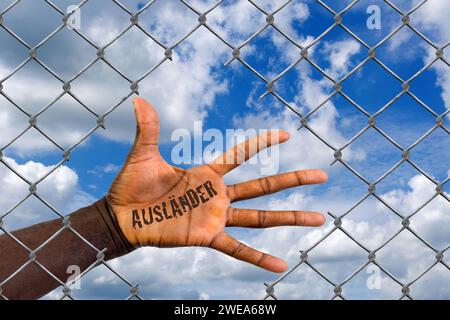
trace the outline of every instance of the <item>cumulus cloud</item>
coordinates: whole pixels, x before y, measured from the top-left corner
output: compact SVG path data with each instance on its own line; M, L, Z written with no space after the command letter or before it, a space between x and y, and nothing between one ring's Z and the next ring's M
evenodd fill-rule
M414 17L417 21L419 30L423 30L428 35L432 35L432 39L438 46L442 46L447 43L450 37L450 23L448 17L450 14L450 8L441 1L431 0L426 3L415 13ZM436 84L442 88L441 96L446 108L450 110L450 74L447 65L439 61L432 66L437 76L437 80ZM426 54L424 60L425 64L435 57L436 51L428 45L424 45ZM448 58L448 50L444 50L444 55Z
M450 73L447 65L439 61L430 68L436 72L437 78L436 85L442 87L441 97L445 106L449 111L450 107ZM430 61L435 55L435 50L431 49L428 49L428 53L426 61ZM450 118L450 112L446 116ZM445 54L449 50L444 50Z
M195 248L169 249L146 248L110 262L113 267L134 283L139 283L142 296L149 298L180 298L191 299L214 298L261 298L264 294L263 282L272 282L276 276L208 249ZM174 61L166 63L141 84L140 93L151 100L160 113L164 136L173 129L206 118L218 96L227 92L228 85L215 68L228 59L231 51L205 30L199 30L174 52ZM282 128L293 132L293 139L281 148L283 171L312 167L325 167L332 161L332 154L326 146L305 130L297 133L298 119L291 111L275 107L269 110L260 104L257 114L248 114L234 119L235 126L246 128ZM291 267L299 262L299 250L311 247L334 227L330 219L324 229L282 228L244 232L237 230L230 231L248 244L286 259ZM311 262L336 282L342 281L367 260L367 254L339 231L310 253ZM102 63L97 63L93 70L73 83L73 90L88 106L101 113L107 110L129 92L128 84ZM433 262L433 253L404 230L401 236L377 254L382 265L404 281L411 280ZM375 248L401 227L400 220L371 198L363 203L361 211L344 219L344 228L370 248ZM107 58L122 71L138 77L163 57L163 51L152 41L139 32L132 32L107 50ZM95 124L95 119L68 97L63 102L51 107L38 122L48 134L65 146L73 143ZM33 114L56 97L61 90L60 84L36 70L34 66L19 73L3 84L6 92ZM234 1L215 10L208 18L212 26L227 39L236 44L245 39L264 22L264 17L246 1ZM93 201L92 197L80 188L77 175L71 168L63 167L48 177L38 189L50 203L67 212ZM157 16L142 17L141 23L164 42L170 43L196 24L196 17L188 14L172 1L158 1ZM246 206L263 206L269 209L311 209L325 212L331 208L336 212L344 212L357 200L348 196L337 198L331 193L327 199L306 191L283 194L267 202L249 202ZM333 288L308 267L303 265L276 288L276 294L283 298L331 298ZM442 250L449 242L447 224L448 202L438 199L421 210L412 220L412 226L426 239ZM128 22L128 17L109 7L100 7L96 1L83 15L86 25L81 29L101 45L114 38ZM89 273L82 282L82 289L74 292L76 297L91 298L125 298L129 288L105 268L101 267ZM303 112L308 112L326 97L330 90L329 83L312 78L310 68L296 70L298 94L290 100ZM421 176L411 179L408 190L392 190L382 195L387 201L409 213L426 200L432 186ZM346 73L352 66L348 61L359 52L359 45L353 41L326 42L321 51L330 57L327 72L337 77ZM329 102L310 120L310 125L328 141L338 147L346 141L336 123L339 114L335 105ZM437 265L426 277L414 284L413 296L421 297L448 298L448 270ZM129 106L123 105L109 116L104 136L115 141L127 141L133 137L134 124ZM0 144L4 145L22 128L26 127L26 119L1 97L2 101L0 112L0 124L3 128ZM4 167L0 172L0 179L7 193L0 202L0 207L5 212L26 194L28 187ZM15 228L53 217L50 213L42 215L42 205L29 201L19 208L17 213L12 214L8 227ZM306 20L310 13L306 4L299 3L280 12L276 18L291 35L302 40L312 39L306 35L297 34L291 23ZM8 163L30 179L35 181L53 167L34 162L19 163L8 157ZM374 294L366 286L367 274L364 270L361 275L344 287L344 295L355 293L355 297L364 298ZM39 143L38 134L26 136L15 150L23 155L49 149L48 143ZM401 288L381 273L382 286L374 295L378 297L399 297ZM70 62L82 57L90 61L96 53L77 49L73 43L63 41L62 46L69 48L66 59ZM257 176L257 172L244 167L229 177L229 182ZM116 171L115 166L93 168L93 175ZM349 157L356 160L364 158L364 151L348 149ZM5 75L13 69L4 59L0 64L0 75ZM281 50L284 44L282 37L273 36L269 39ZM269 11L284 1L261 1ZM191 1L200 8L207 8L213 1ZM287 50L288 59L295 59L294 52ZM443 74L441 83L443 89L448 79ZM50 45L50 49L58 50L60 43ZM57 297L57 291L48 296ZM66 115L70 108L70 120Z
M443 47L447 43L450 36L450 23L448 17L450 14L450 7L443 2L438 0L429 0L411 15L411 24L421 32L435 44L439 47ZM450 87L450 78L448 70L448 65L438 60L431 68L435 73L437 77L436 85L442 88L441 96L446 108L450 110L450 93L448 88ZM413 39L414 32L411 31L407 32L401 32L394 36L389 42L390 49L398 56L406 58L408 54L412 54L408 50L400 49L401 45L409 44L417 39ZM426 64L436 57L436 50L423 40L420 40L424 64ZM399 2L402 8L412 8L418 1L404 0ZM444 52L444 56L448 56L447 48Z
M62 166L56 170L40 183L37 186L37 191L39 195L63 214L67 214L79 208L89 204L95 200L92 196L81 189L78 182L78 176L76 172L67 166ZM31 197L9 214L4 220L6 229L11 231L18 228L26 227L39 222L58 218L59 217L32 195ZM3 196L0 200L0 211L2 215L14 207L20 201L28 195L28 185L4 165L0 164L0 181L2 185L2 192ZM41 163L30 161L23 163L19 163L13 159L4 156L3 160L12 168L17 172L33 183L41 178L54 169L54 166L47 166Z
M170 249L144 248L124 257L111 261L111 266L133 283L139 283L140 291L145 298L158 299L169 299L175 297L183 299L217 298L254 299L264 298L264 284L274 281L278 276L209 249L201 248L180 248ZM328 218L327 226L319 229L283 227L247 232L231 229L232 233L247 244L285 259L291 268L300 262L300 250L310 249L334 227L333 220ZM338 229L323 242L308 253L310 263L332 281L338 285L367 262L367 253ZM435 262L435 253L427 248L408 231L404 230L398 237L376 253L378 263L391 274L405 284L410 283ZM364 216L351 215L344 218L343 223L345 230L372 251L401 229L401 221L378 205L374 198L362 203ZM281 299L331 299L334 288L309 267L303 264L275 287L275 294ZM402 287L374 265L365 268L352 280L343 286L343 297L361 299L400 298ZM91 298L125 298L129 289L114 275L102 267L93 271L82 280L82 289L73 291L76 297ZM446 284L450 275L448 269L441 265L436 265L421 279L411 285L411 296L419 298L449 299L450 291ZM266 204L267 209L313 208L317 210L326 210L332 201L337 211L344 211L354 199L338 202L332 199L319 200L317 196L308 195L302 192L295 192L286 197L275 197ZM411 178L409 191L393 190L381 196L392 201L404 203L411 208L416 207L408 201L412 197L417 205L427 200L429 183L420 176ZM448 203L444 202L436 205L427 206L418 213L432 223L444 224L448 217ZM440 234L423 232L422 236L432 243L441 243L436 249L444 249L444 244L449 244L449 232L443 240ZM383 224L374 224L369 213L372 209L387 216ZM368 283L374 275L379 278L379 287L372 288ZM422 223L411 223L413 230ZM60 289L52 294L58 297ZM431 293L429 286L434 288Z
M310 168L327 168L333 160L333 152L315 136L305 129L298 131L299 125L299 117L287 108L278 109L269 104L265 109L261 107L265 103L260 103L257 112L252 112L242 116L235 116L234 121L235 126L242 128L262 128L281 129L290 131L292 138L281 146L279 153L280 170L283 171ZM304 65L296 68L297 90L298 94L293 98L292 105L302 107L298 108L304 113L307 113L326 100L331 93L330 82L326 79L316 79L312 77L310 68ZM339 147L345 144L346 140L338 126L337 120L340 115L333 102L329 100L309 118L309 124L317 134L334 146ZM347 73L353 64L351 57L358 53L361 46L353 40L344 40L346 41L325 42L321 49L327 57L329 65L326 71L337 79ZM230 174L229 181L234 181L237 177L244 178L256 176L257 167L252 172L247 164ZM348 159L357 161L364 158L364 150L354 150L350 147L345 151ZM254 107L257 102L250 98L249 106Z
M405 284L409 284L435 263L435 252L418 240L411 232L404 230L400 235L377 252L377 260L383 268ZM367 252L363 250L346 236L338 230L309 253L309 262L337 284L338 284L367 262ZM375 200L370 198L362 204L364 208L356 214L351 214L343 219L343 228L370 250L375 250L402 228L401 220ZM450 243L450 231L447 227L449 204L444 198L438 197L419 211L411 220L411 228L439 251L445 250ZM398 203L405 215L412 214L430 199L435 186L423 176L417 175L409 180L409 190L392 190L380 196L390 204ZM315 287L317 291L311 293L313 297L326 298L332 297L332 289L307 266L302 266L281 283L279 294L283 297L293 297L304 298L311 297L310 292L293 291L294 285L298 284L305 289ZM296 243L298 249L307 249L312 247L330 231L333 226L333 221L329 221L327 227L306 232L291 229L279 230L266 230L255 238L255 244L274 243L281 247L283 243ZM370 290L366 283L372 272L366 268L353 280L344 286L344 296L353 296L354 298L387 297L397 298L401 296L401 287L397 285L384 273L380 271L381 284L378 289ZM443 283L450 278L449 270L444 266L439 264L411 286L411 295L416 298L425 298L448 299L450 292L449 287ZM277 207L283 207L282 203L304 207L311 203L318 202L315 197L300 195L296 193L286 199L271 201ZM288 256L291 263L299 259L299 252L294 250ZM337 203L336 209L344 211L345 204ZM430 285L437 289L434 293L426 292ZM270 251L287 253L280 248L276 249L272 247ZM313 286L307 279L312 278L319 285ZM381 223L377 223L377 216L385 215ZM318 203L318 206L326 208L327 204ZM304 287L302 281L307 281ZM375 211L377 215L370 214Z
M106 174L116 174L120 171L121 167L117 165L112 163L108 163L108 164L101 166L97 166L94 168L87 171L90 174L94 175L99 178L103 177Z
M228 84L217 70L231 55L231 50L204 28L200 28L173 51L173 61L167 61L140 84L140 94L150 100L159 113L162 125L162 138L170 137L170 132L180 127L192 130L194 121L205 119L217 96L227 92ZM72 91L88 107L100 114L119 103L130 91L130 84L102 61L98 61L85 73L72 83ZM106 50L106 58L130 79L135 80L143 75L164 57L164 50L137 28L133 28ZM36 113L62 93L62 84L48 74L33 61L4 83L4 92L31 114ZM89 130L96 126L96 118L69 96L65 96L38 118L38 125L61 146L66 147L76 142ZM142 14L140 22L155 38L169 46L180 39L197 24L197 17L177 1L159 1L154 4L148 14ZM219 7L208 16L210 25L227 40L237 45L258 28L264 21L264 16L250 4L242 1L236 1ZM107 5L89 4L82 10L82 32L100 46L109 43L126 27L127 16L111 2ZM89 48L80 52L82 40L66 40L70 36L66 36L46 43L43 60L59 74L66 74L68 69L75 75L85 64L95 59L95 50ZM107 130L99 133L115 141L129 141L133 138L134 122L129 101L127 101L107 117ZM51 151L51 144L31 132L11 147L23 155L43 150ZM17 110L4 101L8 107L1 110L0 121L18 124L7 127L7 133L0 142L4 144L19 132L9 128L23 127L23 118ZM307 15L306 5L295 5L292 10L280 13L282 25L290 26L293 20ZM59 56L45 53L59 50L63 46L67 61L86 61L76 69L66 64L62 67L58 64ZM5 76L14 69L15 65L8 64L7 60L0 62L0 74ZM5 22L14 30L22 24L11 14ZM30 24L43 24L38 15L32 15ZM212 6L211 2L193 2L194 5ZM70 120L66 115L70 109ZM24 10L20 7L14 10Z
M179 52L175 50L173 63L168 62L141 84L140 93L149 99L159 111L163 128L167 132L205 118L207 109L212 105L217 94L226 92L227 84L218 78L212 69L226 52L223 47L211 35L200 31L195 36L188 39ZM117 104L129 91L130 84L119 76L103 62L97 62L91 70L72 83L72 89L80 100L95 111L101 113ZM38 119L38 123L50 137L57 137L58 142L64 146L74 143L91 128L95 126L95 118L91 115L72 98L63 99ZM107 51L107 58L126 73L135 71L135 77L141 76L151 67L164 57L164 51L140 31L132 30ZM4 83L4 91L22 106L38 105L42 108L62 92L61 85L47 76L43 76L44 71L35 66L25 68L17 73L14 77ZM82 31L97 43L102 43L121 32L121 28L110 15L110 11L107 7L99 12L101 17L85 17L86 24ZM107 119L107 126L112 129L101 133L108 138L118 141L130 141L133 137L134 124L129 100ZM15 148L36 151L39 147L48 150L49 145L23 141ZM158 15L157 25L164 24L172 16L162 8L162 12L167 14ZM16 113L7 112L13 108L3 111L3 117L12 122L18 122ZM75 59L78 51L75 43L66 43L73 48L71 59ZM71 120L67 119L62 109L71 111ZM188 25L184 20L172 26ZM50 42L49 46L53 46L56 51L58 47ZM207 46L211 50L201 50ZM36 141L32 135L29 140ZM142 21L143 26L148 22ZM160 33L156 28L155 33Z

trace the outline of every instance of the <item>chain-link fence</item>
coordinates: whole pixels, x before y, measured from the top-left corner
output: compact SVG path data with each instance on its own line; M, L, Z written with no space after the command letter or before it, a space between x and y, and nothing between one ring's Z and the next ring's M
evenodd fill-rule
M40 194L38 185L67 162L80 145L105 124L105 120L131 96L139 93L140 83L162 65L171 62L173 52L184 41L202 28L207 30L229 48L230 59L226 64L237 61L250 71L253 75L265 84L267 90L262 97L271 95L298 116L299 130L307 130L327 146L334 153L335 163L340 163L355 176L367 187L367 194L341 214L328 213L334 220L334 227L312 246L299 252L299 263L274 282L266 285L266 299L277 298L277 285L304 264L331 285L334 289L333 298L345 298L343 288L369 265L374 264L387 276L398 284L400 298L413 298L409 287L439 264L450 270L450 267L443 257L448 248L435 248L416 232L410 224L410 219L435 198L440 196L449 203L449 197L444 191L444 186L449 180L437 181L410 158L413 150L439 128L449 134L449 130L443 121L450 111L438 114L425 102L418 98L410 89L410 83L439 60L449 67L449 62L443 54L450 41L439 47L416 28L410 16L424 5L428 0L421 1L407 12L402 11L391 1L387 0L383 2L397 12L402 23L374 46L369 45L346 25L344 15L357 4L360 0L351 1L343 10L336 12L325 1L317 0L311 4L323 7L335 21L312 41L307 44L296 41L277 23L276 15L283 10L288 10L292 0L287 1L270 13L254 0L248 0L265 18L265 23L245 41L239 44L231 43L208 23L208 15L225 2L220 0L203 12L188 1L180 0L181 4L198 16L198 23L195 27L169 46L164 44L141 24L139 18L142 13L151 10L156 0L141 3L139 11L132 11L118 0L110 0L129 16L129 24L118 34L105 45L99 46L79 29L71 28L71 30L97 52L96 56L76 74L70 78L62 77L39 58L38 54L40 49L55 36L70 25L71 16L90 1L83 0L68 13L56 5L54 1L42 0L51 8L61 16L62 23L35 46L29 44L4 23L3 17L8 14L14 14L14 9L23 0L15 0L0 13L0 27L27 49L30 55L4 78L0 79L0 94L28 118L29 126L0 149L0 161L29 186L28 195L0 216L0 230L11 237L29 253L29 260L0 284L0 288L30 264L35 263L53 278L58 281L63 288L62 298L72 298L70 286L61 281L40 263L36 257L38 252L61 232L65 229L70 230L98 252L97 259L80 277L102 264L130 287L129 299L140 297L137 284L132 284L114 269L104 258L103 248L95 248L71 227L67 218ZM35 197L58 216L65 220L59 231L35 250L31 250L5 228L3 224L4 219L31 197ZM377 261L377 253L405 230L409 232L435 253L435 262L412 281L405 283L392 274ZM62 153L63 159L48 172L36 181L31 181L12 166L5 160L3 152L32 128L38 131ZM46 134L39 126L39 117L66 95L69 95L91 114L97 118L97 125L70 147L64 148L52 137ZM53 100L34 114L28 112L3 90L3 83L14 76L31 61L35 61L62 85L62 90ZM309 258L309 253L338 229L367 253L367 261L357 268L343 282L334 282L323 272L316 268ZM377 185L404 163L408 164L435 185L435 194L407 215L403 215L395 208L385 201L377 192ZM367 247L343 227L343 220L346 216L370 197L373 197L401 219L398 231L377 247ZM390 107L405 94L414 100L435 118L435 125L412 144L406 148L377 126L377 117ZM78 97L71 84L90 69L99 60L104 62L129 84L129 93L103 113L98 113ZM374 61L398 81L399 89L398 94L373 114L365 110L365 106L357 103L348 95L342 83L370 61ZM309 106L309 112L302 114L285 99L276 89L276 83L302 61L306 62L314 69L334 84L334 90L326 99L315 106ZM106 54L109 48L132 28L137 28L150 38L164 50L164 57L157 63L136 79L131 79L108 59ZM396 147L401 158L396 164L376 180L372 181L366 178L343 158L343 152L358 140L365 132L373 128L391 144ZM402 28L407 28L416 34L427 45L435 51L434 58L410 78L404 79L384 64L377 56L377 49L394 37ZM367 118L367 125L343 145L334 145L328 141L309 124L309 120L335 96L340 96ZM312 59L310 53L318 43L335 29L341 29L367 50L367 57L340 79L336 79ZM241 53L242 49L248 45L270 27L298 50L298 59L277 75L270 79L264 76L253 66L247 62Z

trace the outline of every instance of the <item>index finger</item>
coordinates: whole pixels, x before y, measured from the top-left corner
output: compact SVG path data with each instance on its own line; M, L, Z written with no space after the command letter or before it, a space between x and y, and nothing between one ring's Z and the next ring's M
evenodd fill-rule
M211 169L220 175L224 175L245 162L261 151L271 146L285 142L290 138L289 132L280 130L274 130L261 135L256 136L241 143L228 150L210 163L208 165Z

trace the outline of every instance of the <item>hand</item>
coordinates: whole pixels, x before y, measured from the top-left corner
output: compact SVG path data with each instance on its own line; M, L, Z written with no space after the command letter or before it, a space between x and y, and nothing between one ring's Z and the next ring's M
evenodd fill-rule
M237 154L244 156L246 160L252 157L257 151L250 147L258 142L268 147L277 143L281 143L289 139L289 133L284 131L270 132L266 135L253 138L236 146L209 164L186 170L169 165L161 156L158 147L159 122L157 112L143 99L135 97L134 102L137 130L135 141L124 166L112 185L107 198L116 216L121 230L130 243L136 247L145 246L170 247L187 246L200 246L213 248L233 257L274 272L284 272L288 266L283 260L256 250L243 244L229 235L223 228L233 226L237 227L262 228L281 226L321 226L325 220L322 214L316 212L296 211L267 211L232 208L229 203L273 193L284 189L302 185L324 183L327 179L326 173L319 170L309 170L286 173L228 186L223 183L223 176L239 165L238 161L229 161L229 159L238 159Z

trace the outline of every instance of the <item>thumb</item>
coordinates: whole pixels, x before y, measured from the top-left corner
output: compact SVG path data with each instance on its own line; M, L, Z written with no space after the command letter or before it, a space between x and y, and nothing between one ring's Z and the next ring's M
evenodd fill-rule
M137 125L136 132L136 136L132 152L137 156L147 154L148 152L157 151L158 149L159 121L157 111L145 100L139 97L133 99L135 115Z

